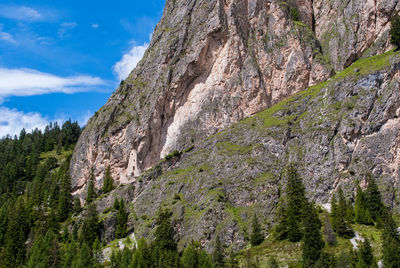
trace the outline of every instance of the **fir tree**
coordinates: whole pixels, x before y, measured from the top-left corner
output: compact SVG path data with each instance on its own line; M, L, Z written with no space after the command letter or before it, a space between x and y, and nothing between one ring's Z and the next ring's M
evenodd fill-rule
M374 262L373 258L372 249L368 239L366 238L365 238L363 243L362 243L358 252L358 261L357 268L360 267L372 267L374 266Z
M103 259L103 255L100 241L98 237L96 237L96 239L93 245L93 260L96 265L102 263Z
M250 242L252 246L256 246L261 244L264 240L264 236L262 234L261 227L258 221L256 214L255 213L253 218L252 225L252 233L250 238Z
M104 192L102 193L107 193L114 189L113 180L111 173L110 166L108 166L106 170L105 175L102 191Z
M304 235L302 245L302 259L304 267L312 267L319 258L322 250L324 246L324 242L320 233L321 223L318 217L318 214L313 204L306 203L304 206L303 219Z
M384 206L382 202L381 195L378 189L378 187L375 180L374 180L372 176L371 175L368 181L368 185L365 193L366 203L367 209L368 209L373 220L376 221L381 214L382 210Z
M90 203L85 214L80 236L80 240L84 243L85 243L89 246L91 246L94 242L98 236L100 225L99 226L98 214L94 205Z
M381 219L382 223L382 240L383 262L385 267L400 267L400 236L395 221L394 221L390 212L387 208L383 208L382 213Z
M95 180L94 171L93 167L92 167L90 175L88 182L87 195L86 200L87 204L89 204L95 199L96 195L95 187L94 184Z
M350 227L346 221L347 202L344 196L343 192L341 188L339 188L338 194L339 198L339 202L337 205L336 202L335 197L332 198L331 205L331 212L332 226L334 230L338 235L338 236L346 238L351 238L354 236L354 232Z
M292 242L297 242L301 240L302 236L301 225L300 227L301 219L301 215L303 206L305 199L305 189L302 183L302 180L299 175L295 167L291 164L288 168L287 173L287 186L286 190L287 194L287 213L288 235L288 240Z
M212 255L213 255L213 260L215 267L216 268L221 268L225 267L225 266L224 248L219 236L216 237L215 248Z
M182 254L181 261L181 266L184 268L200 268L207 264L209 260L208 254L203 250L201 248L199 243L197 242L192 241L184 250ZM232 268L234 267L233 265Z
M72 240L68 245L65 252L62 257L61 262L61 267L65 268L69 268L72 267L75 257L76 259L77 253L77 246L74 240Z
M118 210L116 228L115 233L115 237L117 238L121 238L125 237L127 229L128 214L126 212L123 200L122 199L119 203Z
M277 222L276 226L275 226L273 231L274 237L278 240L282 240L287 239L288 229L288 219L287 215L286 202L285 200L282 196L279 201L276 214Z
M355 204L355 221L360 224L364 224L368 225L373 224L373 220L367 206L367 200L365 194L359 185L357 185L356 197Z

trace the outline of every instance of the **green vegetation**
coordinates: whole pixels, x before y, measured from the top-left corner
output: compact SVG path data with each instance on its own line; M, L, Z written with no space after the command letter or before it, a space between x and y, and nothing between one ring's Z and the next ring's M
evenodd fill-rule
M395 15L392 19L391 21L391 25L390 34L391 38L390 40L391 44L392 44L397 47L396 50L398 50L400 46L400 17L399 15Z

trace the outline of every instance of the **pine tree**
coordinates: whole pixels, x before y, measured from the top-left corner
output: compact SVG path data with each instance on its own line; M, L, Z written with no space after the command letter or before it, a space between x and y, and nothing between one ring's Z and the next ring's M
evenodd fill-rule
M359 185L357 185L356 197L355 204L355 221L360 224L364 224L368 225L373 224L373 220L367 206L367 200L365 194Z
M99 226L98 214L94 205L90 203L85 214L80 236L80 240L84 243L85 243L89 246L91 246L94 242L98 236L100 225Z
M287 239L288 229L288 221L286 205L286 201L282 196L279 201L276 214L277 222L276 226L275 226L273 231L274 237L278 240L282 240Z
M102 193L107 193L114 189L113 180L111 173L110 166L108 166L106 170L105 175L102 191L104 192Z
M378 187L375 180L374 180L372 176L370 176L368 181L368 185L365 193L366 203L367 209L368 209L373 220L376 221L381 214L382 210L384 206L382 202L381 195L378 189Z
M199 243L197 242L192 241L184 250L182 254L181 261L181 266L184 268L199 268L203 267L204 264L207 263L209 258L207 253L203 250L201 248Z
M102 248L101 250L101 245L100 241L98 237L96 237L96 239L93 245L93 258L94 262L96 265L102 263L103 257Z
M303 214L303 223L304 233L302 245L302 259L304 267L312 267L319 258L322 250L324 246L324 242L320 233L321 223L318 217L318 214L313 204L307 203L303 204L304 209Z
M65 252L62 257L61 262L61 267L65 268L69 268L72 267L74 260L77 256L77 246L75 241L73 239L68 245Z
M86 200L87 204L90 204L96 197L96 193L94 183L95 180L94 171L93 167L92 167L88 183L87 194Z
M215 248L212 255L213 255L213 260L215 268L221 268L225 267L225 266L224 247L218 235L217 235L216 239Z
M127 229L128 214L126 212L123 200L122 199L119 203L118 210L116 228L115 233L115 237L117 238L121 238L125 237Z
M338 236L346 238L351 238L354 236L354 232L351 228L346 221L347 202L344 196L344 194L341 188L339 188L338 193L339 198L339 202L337 205L335 196L332 197L331 204L331 216L332 226L334 230L337 234Z
M149 256L148 251L148 246L144 238L143 238L138 241L138 243L137 248L134 253L132 257L131 264L130 262L129 268L150 268L151 266L151 262L149 265L148 261L151 260L151 256Z
M383 262L385 267L400 267L400 236L397 230L397 226L388 208L383 208L381 218L383 231L382 229L382 240Z
M363 243L362 243L358 252L358 261L357 268L360 267L372 267L374 266L374 262L371 245L370 244L368 239L366 238L365 238Z
M287 175L287 186L286 190L287 194L287 212L288 236L288 240L292 242L297 242L301 240L302 236L301 225L300 227L301 219L301 215L305 199L305 189L302 183L302 180L293 164L288 166Z
M335 256L326 252L321 252L321 254L318 260L315 264L314 267L319 268L330 268L343 267L343 266L337 266L337 262Z
M250 242L252 246L256 246L261 244L264 240L264 236L262 234L261 227L258 221L256 214L255 213L253 218L252 225L252 233L250 238Z

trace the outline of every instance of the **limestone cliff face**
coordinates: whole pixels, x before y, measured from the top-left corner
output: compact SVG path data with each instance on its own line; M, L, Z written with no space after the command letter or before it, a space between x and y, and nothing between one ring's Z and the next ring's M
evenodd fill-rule
M382 42L389 26L388 20L398 8L397 1L392 0L382 1L322 1L298 0L294 1L254 0L169 0L166 4L163 16L156 28L150 45L142 61L111 97L105 106L91 118L76 147L71 163L74 194L83 194L92 166L96 177L97 186L101 187L106 167L111 166L113 177L120 183L130 183L170 152L183 149L198 143L205 138L298 92L328 79L333 74L333 70L341 70L362 55L372 55L388 49L387 39Z
M119 188L108 196L96 202L99 212L110 206L116 196L123 196L130 206L130 224L137 237L153 237L157 210L161 207L169 207L173 213L172 219L179 236L179 247L183 247L193 239L199 240L206 249L212 250L217 234L225 244L239 250L248 244L251 222L254 212L258 217L265 234L269 234L274 223L276 207L285 185L284 167L290 162L295 163L306 187L310 199L320 204L327 203L340 185L348 198L354 198L356 187L355 181L359 181L364 187L369 176L374 177L378 183L385 204L398 212L400 208L400 52L391 52L358 61L329 80L295 95L200 142L191 150L163 161L142 175L137 182Z

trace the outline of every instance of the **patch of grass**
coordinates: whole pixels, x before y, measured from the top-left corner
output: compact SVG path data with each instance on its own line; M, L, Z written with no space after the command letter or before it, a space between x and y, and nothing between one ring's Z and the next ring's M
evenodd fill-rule
M253 147L251 146L244 146L236 144L231 143L231 142L226 141L224 142L220 142L216 144L217 148L224 153L230 156L232 156L238 154L246 154L251 152Z

